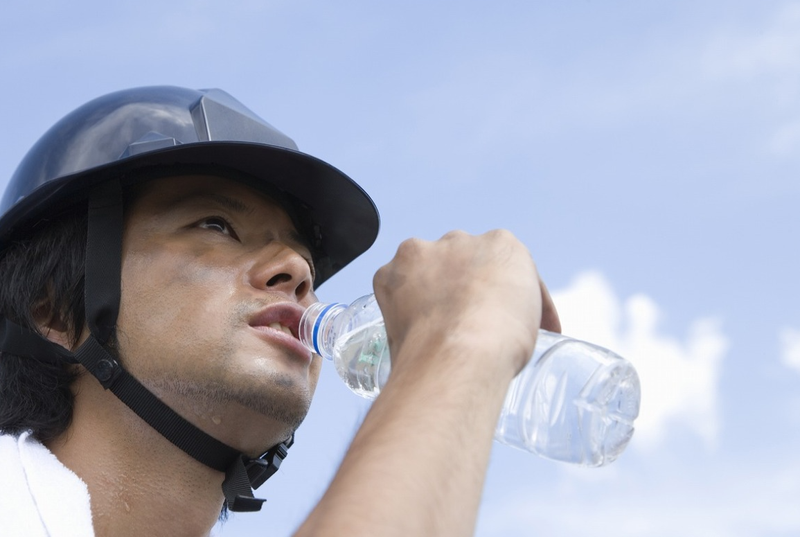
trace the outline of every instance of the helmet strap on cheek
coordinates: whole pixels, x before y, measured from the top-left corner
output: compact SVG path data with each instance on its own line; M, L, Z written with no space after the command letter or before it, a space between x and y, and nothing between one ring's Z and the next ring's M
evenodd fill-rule
M119 311L120 301L123 224L123 208L122 187L119 179L112 179L98 186L90 196L88 206L85 279L86 318L91 333L101 345L106 345L115 328Z
M226 474L222 488L230 511L259 511L264 501L253 497L252 488L256 488L277 471L294 437L272 448L256 459L250 459L235 449L215 439L183 418L159 399L121 366L108 347L116 326L120 302L123 224L123 200L120 179L113 179L94 190L89 199L85 281L86 318L91 334L75 353L75 358L103 385L147 423L173 444L201 463Z

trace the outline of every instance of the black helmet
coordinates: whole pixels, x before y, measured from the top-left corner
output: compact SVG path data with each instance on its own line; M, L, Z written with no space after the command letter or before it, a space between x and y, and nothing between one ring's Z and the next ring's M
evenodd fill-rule
M227 473L223 488L229 509L237 511L259 510L263 501L252 497L252 492L277 470L293 441L293 436L253 460L198 429L158 399L121 366L107 346L119 313L122 233L123 188L140 180L190 173L217 174L244 182L290 205L287 209L313 249L317 287L374 243L380 219L373 203L360 187L333 166L298 151L293 141L221 90L192 90L174 87L148 87L116 92L92 101L71 113L50 129L27 154L13 176L0 203L0 254L14 239L26 236L37 223L79 203L86 207L88 223L85 276L86 319L91 336L73 353L0 316L0 351L34 359L81 364L139 416L179 448L205 465Z
M29 151L14 174L0 203L0 250L17 236L27 234L32 224L69 204L86 199L94 187L112 178L134 181L140 176L135 172L148 168L203 169L227 172L270 194L280 193L293 202L293 211L299 218L314 250L317 286L370 247L377 235L379 220L374 203L360 187L339 170L316 158L298 151L295 142L220 89L200 90L161 86L124 90L95 99L68 115L50 129Z

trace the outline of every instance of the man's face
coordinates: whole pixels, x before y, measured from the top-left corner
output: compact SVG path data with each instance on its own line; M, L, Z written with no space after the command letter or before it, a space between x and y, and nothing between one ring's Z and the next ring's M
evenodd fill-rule
M132 374L182 415L212 435L240 449L255 453L287 437L301 422L307 411L319 376L320 358L303 349L296 337L297 324L304 308L314 302L312 257L285 211L271 199L235 181L207 176L188 176L156 180L145 186L126 213L122 273L122 295L117 335L121 358Z

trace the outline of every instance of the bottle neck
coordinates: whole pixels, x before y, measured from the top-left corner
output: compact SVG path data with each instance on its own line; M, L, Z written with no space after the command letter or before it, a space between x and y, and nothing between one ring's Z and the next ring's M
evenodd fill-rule
M307 308L300 320L299 329L299 338L302 344L311 351L330 360L333 358L333 349L336 335L333 329L333 324L336 317L347 308L344 304L336 303L324 303L318 302Z

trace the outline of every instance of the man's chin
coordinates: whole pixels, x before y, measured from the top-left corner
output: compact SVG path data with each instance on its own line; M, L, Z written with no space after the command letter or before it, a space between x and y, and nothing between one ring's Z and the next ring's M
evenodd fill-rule
M212 429L217 429L219 425L236 429L262 430L273 436L283 434L280 439L286 438L302 423L310 407L311 394L307 384L298 382L293 376L283 375L259 376L256 382L240 382L236 383L171 377L160 377L157 381L149 380L146 385L160 398L175 410L187 417L196 416L202 421L210 419Z
M307 387L302 387L289 383L279 383L262 389L238 390L230 394L230 399L235 402L267 419L284 425L291 432L298 428L307 415L310 406L311 396Z

